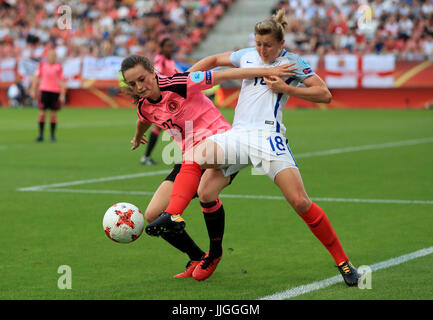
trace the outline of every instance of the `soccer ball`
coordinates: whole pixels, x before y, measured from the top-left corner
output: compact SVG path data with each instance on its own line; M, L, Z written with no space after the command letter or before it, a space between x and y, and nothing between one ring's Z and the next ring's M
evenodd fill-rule
M103 219L103 227L106 235L113 241L121 243L129 243L139 238L143 231L144 227L144 217L140 210L135 206L129 203L122 202L112 205L106 212Z

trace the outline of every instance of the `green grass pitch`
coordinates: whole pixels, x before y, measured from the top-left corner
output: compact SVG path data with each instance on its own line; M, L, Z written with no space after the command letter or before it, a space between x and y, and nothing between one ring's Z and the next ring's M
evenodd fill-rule
M251 170L245 169L223 193L226 218L223 258L213 276L202 283L191 279L172 279L172 275L182 271L188 258L160 239L143 235L131 244L120 244L110 241L102 231L102 218L105 211L111 204L123 201L133 203L144 211L154 191L165 176L161 174L118 180L83 182L88 180L171 169L161 159L162 150L169 142L159 141L154 154L157 166L142 166L139 161L145 147L130 152L130 142L135 130L136 113L134 109L93 109L65 108L58 115L57 143L50 143L46 127L46 142L34 143L37 133L37 109L20 109L2 108L0 112L0 223L2 227L0 251L0 299L143 299L148 300L173 299L230 300L255 299L329 278L338 274L331 257L287 203L279 198L279 190L266 176L251 175ZM290 146L301 171L307 191L326 212L351 260L356 266L371 265L433 246L433 112L425 110L286 110L283 114ZM370 289L348 288L342 282L292 298L294 299L433 299L432 274L433 254L372 272ZM208 250L208 238L198 200L193 200L184 215L189 233L204 250ZM59 289L59 266L70 266L72 289ZM56 186L35 191L22 191L18 189L75 181L82 183ZM233 110L222 110L229 121L233 120ZM249 195L253 198L233 198L227 195ZM261 195L278 197L263 199L253 197Z

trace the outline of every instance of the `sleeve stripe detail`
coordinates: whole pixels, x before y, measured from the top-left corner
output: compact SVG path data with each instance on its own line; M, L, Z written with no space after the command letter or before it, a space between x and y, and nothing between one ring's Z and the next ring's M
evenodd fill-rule
M162 81L158 84L161 86L176 84L185 84L188 82L186 81L180 80L176 80L174 81Z
M186 80L188 77L189 76L185 76L181 75L183 76L177 76L165 77L161 77L158 79L162 81L166 80L171 81L169 80L184 79Z
M182 80L187 81L188 77L188 75L180 74L175 74L175 75L168 77L159 77L159 81L162 82L167 81L171 81Z
M175 82L187 82L187 77L183 78L179 78L167 79L160 79L159 83Z
M178 73L170 77L163 77L159 76L157 77L158 81L158 85L161 91L168 91L176 93L182 97L186 99L187 95L187 89L188 77L189 73Z

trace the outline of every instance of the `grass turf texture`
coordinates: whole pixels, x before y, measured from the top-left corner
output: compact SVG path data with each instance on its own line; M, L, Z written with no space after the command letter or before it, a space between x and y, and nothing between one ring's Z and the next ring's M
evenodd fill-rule
M46 142L34 143L37 133L37 109L0 109L0 222L2 226L0 274L0 299L254 299L305 284L331 277L337 274L332 258L284 200L222 198L226 211L226 230L224 240L224 255L214 275L203 283L190 279L172 279L172 275L182 271L188 258L158 238L152 238L144 234L135 242L126 245L111 242L102 231L102 216L111 204L123 201L133 203L144 211L151 195L90 193L93 190L154 191L165 176L161 175L70 186L66 189L89 189L89 193L48 192L25 192L16 190L24 187L172 169L161 162L161 151L168 142L159 141L153 154L158 166L143 166L138 162L145 148L130 152L130 141L135 131L136 114L134 109L64 109L58 114L58 143L49 142L49 125L46 126ZM297 158L307 191L311 197L377 199L432 200L433 182L433 142L421 144L310 157ZM369 265L433 245L431 234L433 204L417 204L331 202L317 201L327 214L354 265ZM285 110L284 115L290 146L294 155L324 150L433 137L433 112L421 110ZM342 283L300 296L294 299L432 299L433 289L430 283L433 254L403 264L373 272L371 290L348 288ZM279 189L265 176L251 176L249 169L244 169L224 194L280 196ZM198 201L194 199L184 215L189 233L205 251L208 247L208 238ZM72 290L58 289L58 267L66 264L72 269ZM222 110L230 122L233 117L233 110Z

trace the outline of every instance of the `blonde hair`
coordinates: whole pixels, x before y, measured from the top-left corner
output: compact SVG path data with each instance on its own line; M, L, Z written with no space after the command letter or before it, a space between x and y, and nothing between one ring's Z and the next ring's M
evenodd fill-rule
M285 14L285 9L280 9L277 13L267 20L256 23L254 30L254 33L260 35L265 35L270 34L278 41L282 41L284 38L285 30L288 24L288 20Z

